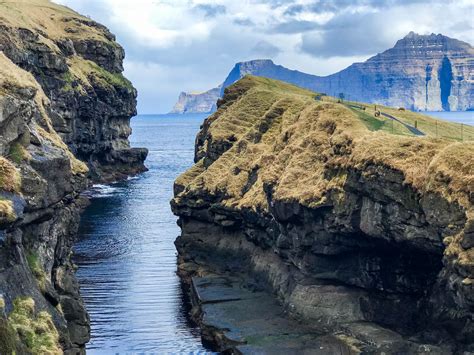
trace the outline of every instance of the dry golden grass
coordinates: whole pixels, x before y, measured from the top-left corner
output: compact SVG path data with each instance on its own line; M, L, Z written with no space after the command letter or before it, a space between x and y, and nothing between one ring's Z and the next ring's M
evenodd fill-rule
M403 172L405 183L411 185L422 193L430 191L440 193L447 198L457 201L469 209L469 193L473 191L474 167L473 143L456 143L451 140L390 134L382 131L372 132L354 110L330 100L314 101L314 93L273 80L247 76L231 88L230 97L237 92L244 93L235 101L208 118L209 129L207 137L212 137L210 146L204 145L204 149L210 150L220 141L233 141L232 146L205 170L202 161L176 180L179 184L187 187L182 196L198 191L204 191L225 196L223 204L234 208L246 207L257 209L268 209L263 187L265 183L274 186L274 198L297 201L312 207L325 203L329 191L337 192L343 188L346 178L344 173L334 173L338 167L353 168L363 171L368 164L378 164Z
M31 31L39 34L39 41L45 44L54 51L59 52L59 49L53 40L64 38L76 39L90 38L111 43L104 35L103 30L97 27L90 27L83 24L91 21L90 19L77 13L69 8L52 2L48 0L10 0L0 1L0 21L13 27L29 29Z
M41 121L30 124L40 133L40 135L55 146L65 151L70 159L72 172L75 174L86 174L88 170L87 166L81 161L75 158L75 157L53 128L51 121L44 106L49 105L49 100L44 93L41 87L32 75L14 64L0 51L0 96L5 95L16 95L16 91L21 88L33 88L35 92L34 100L41 117ZM22 157L29 158L29 153L22 148Z
M13 204L12 201L8 200L4 200L0 199L0 220L3 220L7 222L12 222L16 219L16 215L13 208Z
M0 157L0 190L14 193L20 191L21 185L21 180L19 172L13 164L7 159L3 157Z
M32 354L42 354L53 355L62 354L63 352L59 343L59 334L53 322L51 315L44 311L36 312L35 301L31 298L26 297L22 298L18 298L14 300L14 308L8 318L8 326L13 330L13 334L23 343Z
M34 78L30 73L26 71L21 69L13 63L10 59L6 57L2 51L0 51L0 93L5 91L5 87L10 85L16 87L32 87L38 89L39 85Z

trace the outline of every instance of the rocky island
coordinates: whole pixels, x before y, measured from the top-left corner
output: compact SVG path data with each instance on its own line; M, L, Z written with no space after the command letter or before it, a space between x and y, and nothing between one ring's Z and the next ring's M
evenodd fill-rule
M206 119L196 139L195 165L176 179L172 207L182 231L176 243L179 254L179 273L189 286L194 305L193 317L201 326L204 338L218 350L234 353L337 353L425 353L448 354L474 351L474 291L474 128L463 139L436 139L435 126L448 131L454 129L454 124L407 111L381 107L374 113L373 105L340 101L281 82L257 77L247 76L226 89L215 113ZM414 130L415 121L424 123L424 130Z
M439 34L421 35L411 32L397 42L394 47L376 55L361 63L355 63L343 70L327 76L317 76L286 68L276 64L271 60L255 60L237 63L220 86L221 90L214 89L202 94L187 96L183 93L173 111L178 113L211 112L215 110L213 105L223 94L224 89L246 75L260 76L283 81L315 91L335 96L341 93L352 100L406 108L417 111L461 111L474 110L474 85L470 75L474 69L474 48L468 43ZM209 96L214 95L213 101Z
M65 7L43 0L0 2L0 296L0 353L69 354L85 353L84 345L89 339L89 319L80 296L70 257L81 210L87 202L79 194L93 181L113 181L145 170L146 149L130 148L128 137L131 133L130 118L136 114L136 91L130 82L122 75L124 51L107 28Z

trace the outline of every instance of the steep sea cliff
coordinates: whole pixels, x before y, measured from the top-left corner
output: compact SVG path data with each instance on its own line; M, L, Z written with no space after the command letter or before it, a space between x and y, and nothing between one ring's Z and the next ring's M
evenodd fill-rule
M66 8L45 0L0 2L0 256L0 353L58 353L62 351L69 354L84 353L84 344L89 340L89 319L82 302L70 257L81 210L88 202L79 195L92 181L111 181L146 170L143 163L147 153L146 149L131 149L128 140L131 131L128 120L136 113L136 91L128 80L121 75L124 51L115 41L114 36L103 26Z
M312 90L335 96L341 93L352 100L405 108L417 111L465 111L474 109L474 88L469 74L473 69L474 50L471 44L438 34L421 35L411 32L401 39L391 48L368 59L364 62L353 64L343 70L327 76L317 76L286 68L269 60L254 60L237 63L220 86L221 90L213 89L201 94L187 95L181 94L174 112L206 112L202 109L207 108L209 113L214 111L212 104L223 94L225 88L247 75L260 76L283 81Z
M436 138L434 131L418 132L404 125L386 130L368 107L340 103L330 98L313 99L315 94L281 82L255 77L246 77L227 89L216 113L206 119L196 140L195 165L176 180L172 207L183 233L176 241L179 256L179 273L190 286L195 305L194 318L202 325L204 337L220 350L243 351L303 351L309 332L298 328L303 325L314 330L315 334L333 336L332 344L343 353L453 353L474 350L473 306L474 260L474 146L472 142ZM255 292L272 292L289 318L298 322L299 326L277 326L282 322L271 313L263 312L268 296L253 298L262 306L249 307L249 300ZM406 114L432 128L439 124L449 131L451 124L420 115L382 108L405 123ZM309 350L324 341L311 339ZM232 315L227 320L217 315Z

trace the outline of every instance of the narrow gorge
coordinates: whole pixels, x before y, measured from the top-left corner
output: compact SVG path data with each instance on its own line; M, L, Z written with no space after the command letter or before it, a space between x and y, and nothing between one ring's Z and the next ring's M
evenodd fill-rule
M143 163L147 154L147 149L130 148L128 137L131 133L129 121L136 113L136 91L130 82L122 75L124 52L107 28L65 7L44 0L0 2L0 270L0 353L54 353L77 354L86 352L84 346L90 337L89 319L81 298L70 257L81 212L88 201L79 194L93 182L105 182L114 181L146 170Z
M474 48L469 44L446 36L408 34L392 48L325 78L277 67L270 59L238 63L221 85L204 93L181 93L172 115L140 115L130 124L137 111L137 90L124 75L125 51L107 27L50 0L0 1L0 354L79 354L92 353L357 354L474 354L474 126L437 119L409 110L466 111L473 109L474 95L472 76ZM190 85L208 75L190 70L199 63L203 72L214 65L195 60L196 47L222 48L204 39L209 22L220 16L233 16L231 2L216 8L200 2L167 3L150 1L134 8L156 26L125 16L128 28L114 27L119 38L128 42L132 60L125 64L137 86L151 91L140 97L140 111L160 110L164 88L171 92L179 77ZM118 27L118 6L124 15L137 4L111 1L96 6L107 11L107 23ZM246 48L258 32L254 30L224 45ZM192 16L192 37L182 29L186 14ZM184 14L176 26L161 14ZM212 60L236 60L226 52ZM171 56L158 63L149 59L156 55ZM273 21L279 13L263 5ZM177 116L176 113L207 112L202 115ZM187 50L171 51L172 43ZM157 72L162 82L151 80Z
M196 140L195 165L176 180L172 207L183 233L176 241L179 256L179 273L188 284L194 301L193 317L202 326L204 338L214 344L216 350L240 353L302 353L309 350L318 353L425 353L448 354L474 351L473 299L474 271L474 143L435 138L433 130L421 138L406 128L384 130L370 112L371 106L352 106L327 97L315 97L315 93L273 80L248 76L228 88L215 113L206 119ZM261 310L267 303L270 293L278 299L285 314L296 322L292 327ZM434 127L435 120L427 116L380 107L412 125L415 120ZM256 308L249 308L249 294L264 291L266 296L258 298ZM443 129L450 129L450 123L444 123Z

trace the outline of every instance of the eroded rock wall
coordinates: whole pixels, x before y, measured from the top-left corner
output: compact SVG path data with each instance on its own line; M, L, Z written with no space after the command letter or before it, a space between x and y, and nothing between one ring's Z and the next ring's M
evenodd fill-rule
M474 164L472 143L461 144L427 138L407 138L359 130L359 120L341 105L307 101L287 88L277 93L256 78L247 78L228 89L217 112L206 120L196 140L196 165L177 180L172 207L183 233L176 241L181 274L185 277L217 272L243 274L274 292L291 314L306 323L331 332L341 332L360 343L361 350L417 353L422 351L418 344L428 343L441 348L440 352L473 351L473 327L472 210ZM249 102L254 102L253 113L248 112ZM255 101L263 106L256 110Z
M146 149L130 148L128 138L131 133L129 122L131 117L136 114L136 91L128 80L121 75L124 51L114 40L114 36L103 26L68 9L45 0L0 3L0 353L59 353L76 354L83 353L90 336L89 319L82 300L70 257L82 210L88 201L79 195L93 181L111 181L146 170L143 163L147 153Z

